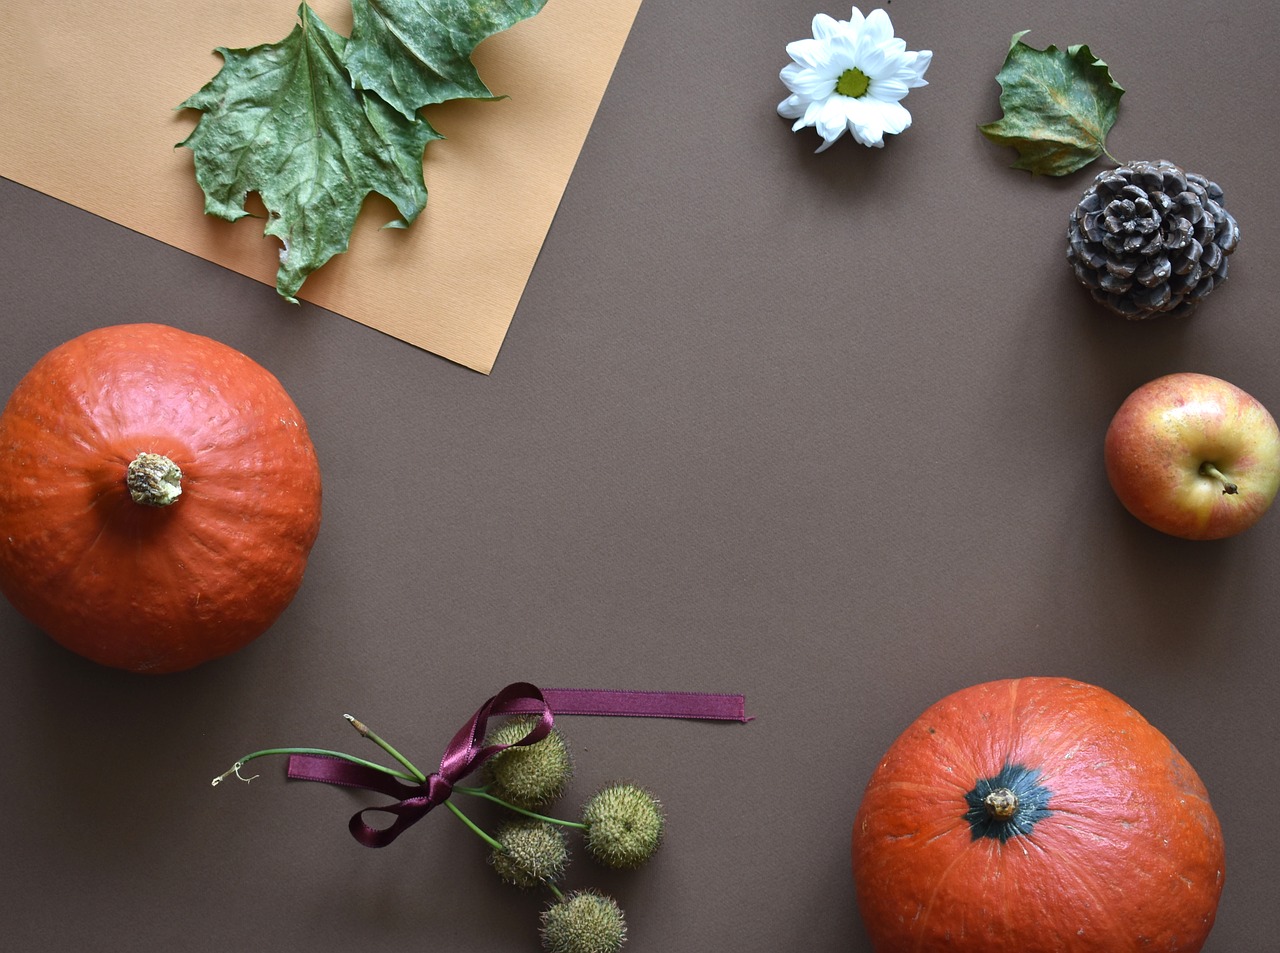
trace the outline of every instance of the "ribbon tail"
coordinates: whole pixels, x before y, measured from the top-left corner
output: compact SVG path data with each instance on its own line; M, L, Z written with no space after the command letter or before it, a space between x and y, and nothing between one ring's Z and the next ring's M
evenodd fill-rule
M553 713L561 715L588 715L668 718L749 722L755 717L745 714L745 699L743 695L690 692L624 691L577 689L543 689L542 694Z
M383 771L328 755L294 754L289 757L286 775L291 780L311 781L374 791L400 800L411 797L420 790L419 786L405 782Z

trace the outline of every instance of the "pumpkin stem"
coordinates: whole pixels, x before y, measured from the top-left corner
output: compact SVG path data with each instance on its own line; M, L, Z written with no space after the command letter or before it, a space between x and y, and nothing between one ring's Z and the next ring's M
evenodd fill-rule
M1200 472L1204 475L1219 480L1223 485L1223 495L1232 495L1238 493L1238 488L1236 484L1232 482L1223 474L1218 469L1214 464L1207 461L1200 466Z
M1019 806L1019 800L1015 792L1008 788L1000 788L990 791L983 800L987 813L994 818L1004 820L1011 818L1016 814Z
M146 452L142 452L127 466L126 483L133 501L139 504L156 507L168 506L177 501L182 491L181 485L182 473L179 467L164 455Z

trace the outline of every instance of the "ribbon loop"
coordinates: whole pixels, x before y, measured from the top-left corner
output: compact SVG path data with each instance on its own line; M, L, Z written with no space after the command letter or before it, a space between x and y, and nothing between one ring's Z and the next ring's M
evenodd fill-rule
M349 829L355 839L363 845L369 847L382 847L392 842L401 833L419 820L435 807L446 801L452 792L452 785L437 774L432 774L418 788L426 793L405 798L390 805L366 807L353 816L349 823ZM396 817L393 823L386 827L380 828L369 825L363 818L369 812L387 813Z

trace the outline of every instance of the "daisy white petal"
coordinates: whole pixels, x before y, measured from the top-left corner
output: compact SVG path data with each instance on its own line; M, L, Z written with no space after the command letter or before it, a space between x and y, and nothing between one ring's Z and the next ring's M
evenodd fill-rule
M856 35L845 32L833 36L827 43L829 54L828 62L834 66L838 64L841 71L855 64L857 53L857 39Z
M780 102L777 108L778 113L785 118L792 118L794 119L803 117L805 107L801 103L799 97L793 94ZM804 123L800 122L793 130L794 131L804 127Z
M912 73L912 80L908 82L913 88L915 87L927 85L927 81L922 77L930 64L932 56L932 51L919 51L908 55L914 58L909 64L904 64L904 69L910 69Z
M875 79L891 76L899 70L900 54L885 49L882 45L859 51L854 61L858 68L870 78Z
M815 39L802 39L788 44L786 48L788 54L797 65L820 70L829 68L831 56L831 50L828 43Z
M865 22L861 34L877 45L891 41L894 37L894 30L887 12L882 9L876 9L866 16Z
M794 64L790 64L781 71L780 76L783 82L794 94L811 98L824 98L830 94L834 87L835 83L833 79L822 75L812 70Z
M883 145L883 128L878 114L872 105L873 101L860 99L850 103L847 110L848 128L858 142L869 147L879 147Z
M815 124L816 131L828 142L833 142L845 132L848 121L848 114L845 104L845 97L830 97L823 102L818 112Z
M820 40L828 40L842 31L843 27L839 21L824 13L820 13L814 16L812 24L812 30L814 38Z
M910 88L928 85L923 76L932 56L930 51L921 52L904 54L896 63L892 77L903 82Z
M804 112L800 118L804 121L801 128L809 126L816 126L818 119L827 100L822 100L810 101L806 106Z
M895 102L874 102L870 104L877 115L879 123L885 134L899 134L911 125L911 116L908 110L899 103Z
M897 103L908 95L909 89L906 83L895 78L872 81L871 91L875 99L882 101Z

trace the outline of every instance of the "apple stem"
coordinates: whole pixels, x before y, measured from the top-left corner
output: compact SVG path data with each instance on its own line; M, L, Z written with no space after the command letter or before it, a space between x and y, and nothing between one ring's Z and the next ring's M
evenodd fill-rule
M1219 480L1223 485L1223 494L1226 495L1238 494L1238 489L1237 485L1230 481L1211 463L1205 461L1200 468L1202 474Z

